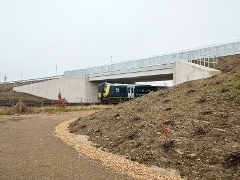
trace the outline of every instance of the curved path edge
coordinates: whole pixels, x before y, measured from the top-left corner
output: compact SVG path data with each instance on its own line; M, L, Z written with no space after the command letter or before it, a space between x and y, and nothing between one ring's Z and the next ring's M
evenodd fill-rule
M71 119L69 120L64 122L56 126L55 130L56 134L57 138L58 137L67 144L73 147L78 151L80 155L85 155L93 159L96 159L102 161L104 165L105 165L130 176L137 179L147 179L152 180L150 179L163 180L173 180L180 179L180 177L171 177L173 178L163 175L162 175L154 171L145 165L132 161L123 158L111 153L103 151L97 148L83 142L81 142L76 139L74 134L70 133L69 133L68 129L69 123L70 123L77 119Z

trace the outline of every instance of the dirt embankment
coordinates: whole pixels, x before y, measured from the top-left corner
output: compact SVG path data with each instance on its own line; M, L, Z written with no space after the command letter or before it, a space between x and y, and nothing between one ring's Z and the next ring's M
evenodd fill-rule
M120 104L104 111L99 112L84 118L80 118L69 126L71 132L90 136L90 140L97 144L96 146L113 153L123 155L127 158L144 164L176 169L180 172L181 176L190 179L238 179L240 175L240 77L240 55L220 57L217 68L221 70L223 74L210 78L188 82L173 87L149 94L131 101Z
M30 94L18 92L12 91L14 84L10 83L6 83L4 84L0 84L0 106L11 106L16 105L19 101L19 97L22 97L25 104L29 106L39 106L48 105L52 105L53 101L48 99L35 96ZM56 96L57 98L57 95Z

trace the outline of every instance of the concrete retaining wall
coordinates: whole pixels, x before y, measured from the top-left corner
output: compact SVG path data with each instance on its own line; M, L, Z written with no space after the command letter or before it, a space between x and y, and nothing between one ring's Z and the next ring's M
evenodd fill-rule
M83 74L79 74L74 76L68 77L63 77L59 79L55 79L47 81L30 84L22 86L15 87L13 90L18 92L22 92L32 94L37 96L46 98L54 100L58 100L58 93L61 92L62 96L66 98L69 103L80 103L81 101L84 103L94 103L98 102L97 96L98 90L98 83L94 82L89 82L88 77L88 75Z
M211 77L213 76L221 73L221 71L214 69L202 66L197 64L191 63L184 61L181 60L174 62L173 69L173 85L175 85L188 81L200 79Z

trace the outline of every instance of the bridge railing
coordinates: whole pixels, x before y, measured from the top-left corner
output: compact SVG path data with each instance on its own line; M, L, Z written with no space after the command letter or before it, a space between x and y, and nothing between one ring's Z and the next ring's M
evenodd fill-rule
M151 66L157 66L165 64L169 64L174 62L178 60L182 60L192 62L197 62L202 65L207 63L210 68L210 64L216 64L218 59L217 57L231 55L236 54L240 54L240 40L236 40L238 41L233 42L207 46L199 48L191 49L184 51L177 52L155 56L147 58L130 61L122 62L113 64L94 67L90 68L73 70L74 71L64 71L64 75L41 78L32 79L20 81L16 81L10 82L15 84L15 86L43 81L51 79L61 78L63 76L71 76L79 74L89 74L95 76L100 75L104 73L109 73L117 71L129 70L139 68L143 68ZM1 81L0 84L4 84ZM211 60L214 59L214 61Z
M14 87L26 85L36 83L50 80L57 79L61 78L63 75L58 75L54 76L41 78L31 79L25 80L21 80L9 82L6 83L14 83Z
M218 59L215 57L231 55L240 53L240 40L234 42L215 45L207 46L205 47L192 49L184 51L176 52L168 54L165 54L157 56L131 61L117 63L113 64L94 67L90 68L64 72L64 76L74 75L79 73L83 73L95 75L100 75L104 73L111 73L111 72L127 70L138 68L142 68L152 66L156 66L164 64L169 64L174 62L178 60L191 61L196 60L194 61L199 61L199 60L203 61L203 56L214 59ZM217 64L217 61L213 62Z
M87 72L87 70L85 69L79 69L77 70L69 71L65 71L64 74L64 76L73 76L79 74L86 74Z

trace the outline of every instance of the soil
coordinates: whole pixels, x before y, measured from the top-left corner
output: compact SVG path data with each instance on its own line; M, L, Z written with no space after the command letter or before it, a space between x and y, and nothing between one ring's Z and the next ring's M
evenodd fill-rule
M28 106L38 106L51 105L56 102L55 101L44 98L38 97L30 94L18 92L12 91L14 84L12 83L3 83L5 84L0 84L0 106L12 106L16 105L19 101L19 98L22 97L24 104ZM57 98L57 95L56 96Z
M145 95L128 102L125 102L115 106L110 106L108 109L98 112L86 117L82 117L70 124L69 128L70 132L89 136L89 140L96 144L95 146L112 153L124 156L128 159L151 166L175 169L180 172L181 178L192 179L240 179L240 73L240 55L234 55L232 56L220 57L217 69L221 70L222 74L210 78L186 82L172 87Z

